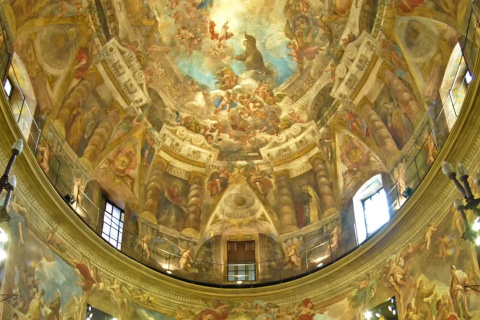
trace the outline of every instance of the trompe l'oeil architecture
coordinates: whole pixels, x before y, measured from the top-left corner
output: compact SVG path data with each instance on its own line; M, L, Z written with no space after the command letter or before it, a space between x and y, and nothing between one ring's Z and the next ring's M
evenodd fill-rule
M2 265L2 319L79 319L103 317L122 319L366 319L480 319L480 298L473 289L480 279L475 244L461 239L466 227L453 204L457 192L441 171L441 161L464 162L471 172L478 170L479 125L476 68L478 46L476 4L463 1L382 1L242 0L235 2L215 0L35 1L1 1L2 42L0 75L3 81L0 162L7 167L12 142L22 137L26 146L12 170L18 181L9 209L9 241L3 246L7 256ZM467 210L467 221L474 225L475 215Z

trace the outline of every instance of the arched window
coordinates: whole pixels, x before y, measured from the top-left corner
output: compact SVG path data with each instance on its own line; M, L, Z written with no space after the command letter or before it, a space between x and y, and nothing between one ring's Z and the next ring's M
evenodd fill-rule
M451 130L460 112L467 91L467 87L473 79L472 75L468 69L463 56L460 44L457 44L452 53L448 62L443 79L442 84L439 90L441 101L442 101L448 130Z
M357 234L357 243L362 243L376 231L391 219L390 217L386 193L383 187L381 174L378 174L370 179L358 190L353 199L355 218L355 222Z
M103 224L102 233L102 237L107 241L113 246L119 250L121 250L121 246L123 234L124 216L124 211L114 205L107 200L105 206Z

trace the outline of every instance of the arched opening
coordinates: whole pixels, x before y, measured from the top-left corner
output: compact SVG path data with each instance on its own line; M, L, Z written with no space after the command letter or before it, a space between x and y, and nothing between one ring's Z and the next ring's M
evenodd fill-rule
M439 91L444 110L446 120L446 124L449 131L451 130L460 112L467 92L468 86L473 79L472 75L468 69L461 48L460 43L458 43L453 50L446 68L441 87L440 87Z
M353 198L355 220L357 235L357 243L360 244L368 238L375 232L390 220L390 216L388 207L388 203L386 193L383 187L382 176L383 175L379 174L370 179L362 185Z

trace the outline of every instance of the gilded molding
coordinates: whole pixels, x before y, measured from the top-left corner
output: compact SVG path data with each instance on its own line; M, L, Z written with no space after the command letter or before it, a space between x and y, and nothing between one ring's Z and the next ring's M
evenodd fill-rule
M168 155L175 159L187 164L201 168L206 168L206 164L201 162L196 161L185 157L175 152L166 146L162 144L161 151L163 151Z
M120 85L111 71L108 65L104 59L100 63L107 76L111 82L126 104L129 105L131 102L127 95L125 93L122 89Z
M445 159L451 162L463 161L470 170L478 169L480 140L480 111L474 102L480 100L477 78L471 85L464 103L462 112L443 148L420 186L388 225L383 228L379 233L356 250L335 263L300 279L276 285L256 288L229 289L223 288L207 288L185 282L163 275L139 263L112 249L81 221L55 190L41 170L33 153L27 148L17 160L14 171L19 181L16 193L28 206L28 218L36 222L29 227L37 234L41 234L44 227L58 227L58 234L68 247L67 254L58 253L66 261L72 264L72 257L82 256L87 258L103 272L108 272L111 276L147 292L156 298L156 305L148 307L160 310L174 310L179 306L188 305L200 308L205 306L204 299L243 300L265 299L283 306L309 297L317 303L334 300L352 292L352 280L384 264L392 253L402 248L408 243L422 241L425 228L430 223L437 223L451 212L451 203L458 193L441 171L441 161ZM1 111L0 124L3 133L0 139L0 161L3 167L6 164L11 145L22 134L15 124L3 92L0 96ZM276 172L276 177L288 175L287 171ZM479 74L478 63L474 73Z
M314 143L308 145L299 152L292 155L283 159L276 161L275 160L272 164L274 167L286 164L300 158L318 146Z
M351 94L351 100L355 100L356 98L360 92L375 66L378 59L379 58L377 54L375 53L372 57L372 59L369 64L367 68L363 74L361 79L360 79L358 84L354 89Z

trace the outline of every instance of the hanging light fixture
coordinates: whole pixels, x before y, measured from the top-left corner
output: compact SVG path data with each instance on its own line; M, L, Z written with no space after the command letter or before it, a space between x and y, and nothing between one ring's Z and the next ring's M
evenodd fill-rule
M464 164L458 162L457 171L456 173L452 165L446 161L443 161L442 166L442 172L451 180L452 180L456 187L461 193L464 199L457 199L454 201L454 205L461 215L466 231L463 233L462 238L470 241L477 245L480 245L480 236L479 238L480 223L475 223L471 226L466 216L465 210L472 210L477 217L477 221L480 216L480 208L477 207L480 205L480 199L473 196L471 188L468 182L468 172ZM474 178L474 181L477 186L480 186L480 174L477 173ZM458 174L458 180L457 177L457 172Z
M12 194L16 186L16 178L15 176L11 176L8 180L8 185L3 189L7 189L7 193L3 202L3 204L0 209L0 229L2 229L5 231L4 225L7 224L8 226L8 222L10 219L10 217L7 212L7 209L11 200ZM1 234L0 237L1 239Z
M16 180L15 176L9 176L12 169L16 159L16 157L20 155L23 149L23 140L19 139L13 144L12 149L12 154L6 167L4 173L0 178L0 193L6 190L7 192L3 204L0 208L0 240L6 240L6 236L8 239L8 224L10 217L7 212L8 206L11 200L12 194L16 186Z
M6 168L3 175L1 176L0 181L0 194L4 189L8 191L11 187L9 179L9 176L16 159L17 156L20 155L23 149L23 140L19 139L13 144L12 149L12 154L10 158Z

